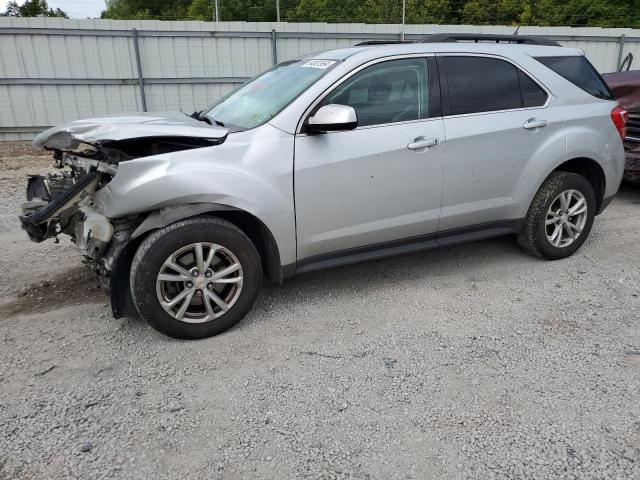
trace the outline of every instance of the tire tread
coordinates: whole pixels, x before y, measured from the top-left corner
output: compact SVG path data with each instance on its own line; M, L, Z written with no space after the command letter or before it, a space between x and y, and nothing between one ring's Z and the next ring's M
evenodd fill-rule
M545 220L549 201L556 196L565 185L578 182L585 184L586 193L591 202L591 209L593 205L594 194L592 189L585 178L580 175L574 173L563 171L554 171L549 175L536 194L526 214L523 227L516 235L519 244L524 251L536 257L549 259L564 258L561 256L551 256L545 253L539 246L539 242L547 239L540 239L536 233L539 223ZM579 245L585 240L590 231L586 231L584 236Z
M151 301L157 301L157 299L142 298L141 294L149 296L135 287L139 284L135 281L145 268L145 260L150 251L156 244L167 236L186 227L191 227L195 225L200 225L204 231L211 228L229 230L242 237L250 251L250 256L256 259L255 266L259 286L262 275L262 268L259 254L253 243L240 228L228 221L218 217L210 216L200 216L179 221L157 230L148 235L139 246L131 264L130 275L131 294L133 302L141 316L147 320L155 329L175 338L187 339L200 338L217 334L222 330L211 333L204 333L205 329L194 327L196 325L202 326L208 324L186 324L182 332L172 328L166 328L161 321L155 318L151 318L143 312L140 306Z

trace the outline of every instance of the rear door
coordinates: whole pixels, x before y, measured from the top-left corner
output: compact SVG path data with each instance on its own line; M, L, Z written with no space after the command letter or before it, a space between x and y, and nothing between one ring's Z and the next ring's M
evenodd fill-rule
M358 115L358 127L354 130L311 135L303 133L297 135L295 141L295 195L298 259L339 252L347 256L358 247L380 248L398 240L434 235L437 229L441 198L444 160L443 153L444 128L441 116L438 77L434 58L413 57L382 60L361 69L346 78L324 97L311 112L326 104L340 104L352 106Z
M522 208L524 184L532 179L526 178L530 162L549 161L555 158L564 158L563 119L555 107L555 99L533 77L505 58L481 55L438 55L438 65L442 78L444 124L447 141L441 217L439 228L440 233L455 229L517 219L523 216Z

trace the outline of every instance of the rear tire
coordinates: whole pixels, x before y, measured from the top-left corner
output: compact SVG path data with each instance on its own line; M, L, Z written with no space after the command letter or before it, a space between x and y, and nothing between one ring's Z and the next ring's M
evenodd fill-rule
M194 339L212 336L222 332L239 322L250 310L256 298L262 279L262 269L259 255L253 243L239 228L227 221L213 217L197 217L177 222L154 232L144 239L134 257L130 273L131 291L134 303L140 314L153 328L169 336L180 339Z
M580 175L568 172L557 171L549 175L536 194L526 215L523 228L517 235L518 241L523 250L535 256L552 260L565 258L577 251L587 238L591 230L595 216L596 198L592 187L588 180Z

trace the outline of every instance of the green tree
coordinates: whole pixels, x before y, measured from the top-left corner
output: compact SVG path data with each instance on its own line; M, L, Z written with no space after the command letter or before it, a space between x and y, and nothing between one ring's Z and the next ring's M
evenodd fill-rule
M188 10L193 0L106 0L106 9L101 13L101 18L114 19L133 19L138 20L145 19L168 20L182 20L188 18Z
M462 12L461 19L462 23L469 24L508 25L520 24L522 16L529 3L518 0L472 0L465 3Z
M344 22L384 23L386 19L392 18L395 10L400 11L394 3L377 0L301 0L298 4L291 8L287 12L287 20L295 22L327 22L331 23Z
M406 0L406 23L419 24L537 25L550 26L563 25L617 27L640 27L640 0ZM331 22L399 23L402 17L401 6L403 0L280 0L281 16L283 21ZM214 0L106 0L106 8L101 18L123 19L196 20L209 21L213 19ZM275 0L219 0L221 21L276 21ZM28 0L28 4L47 5L43 0Z
M220 20L225 21L276 21L276 15L275 0L271 1L259 0L220 0L219 8L220 10Z
M28 0L19 7L19 16L24 17L37 17L41 16L50 17L59 17L68 18L67 14L59 8L54 9L49 7L46 0Z
M187 17L189 20L210 21L214 18L214 3L210 0L193 0L187 11Z
M5 16L9 16L16 17L20 15L20 7L16 1L11 1L7 3L7 5L5 11L2 15Z
M276 0L219 0L220 17L222 21L276 21L277 17L276 10ZM282 21L294 21L295 10L300 2L300 0L280 0L280 12Z
M354 8L353 13L357 19L351 20L367 23L400 23L402 14L401 7L401 2L390 2L382 0L366 0L361 4L360 8ZM344 13L348 14L348 11Z
M299 0L301 1L287 12L287 18L293 21L346 22L381 23L400 23L402 16L402 0L393 1L383 0ZM406 23L450 23L457 17L457 12L452 4L455 0L407 0L406 7Z
M532 9L531 24L536 24L546 26L561 25L580 26L627 27L636 28L640 27L640 2L636 0L569 0L565 2L557 0L538 0Z
M449 0L407 0L406 7L406 22L414 24L437 24L458 23L458 18L459 12L455 10L453 2Z

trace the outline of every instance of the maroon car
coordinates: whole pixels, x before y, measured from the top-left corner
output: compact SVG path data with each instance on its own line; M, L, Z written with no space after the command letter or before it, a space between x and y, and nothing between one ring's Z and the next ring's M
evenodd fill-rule
M640 183L640 70L629 71L604 74L603 76L610 88L622 107L626 109L629 113L625 139L626 161L624 179L636 183Z

